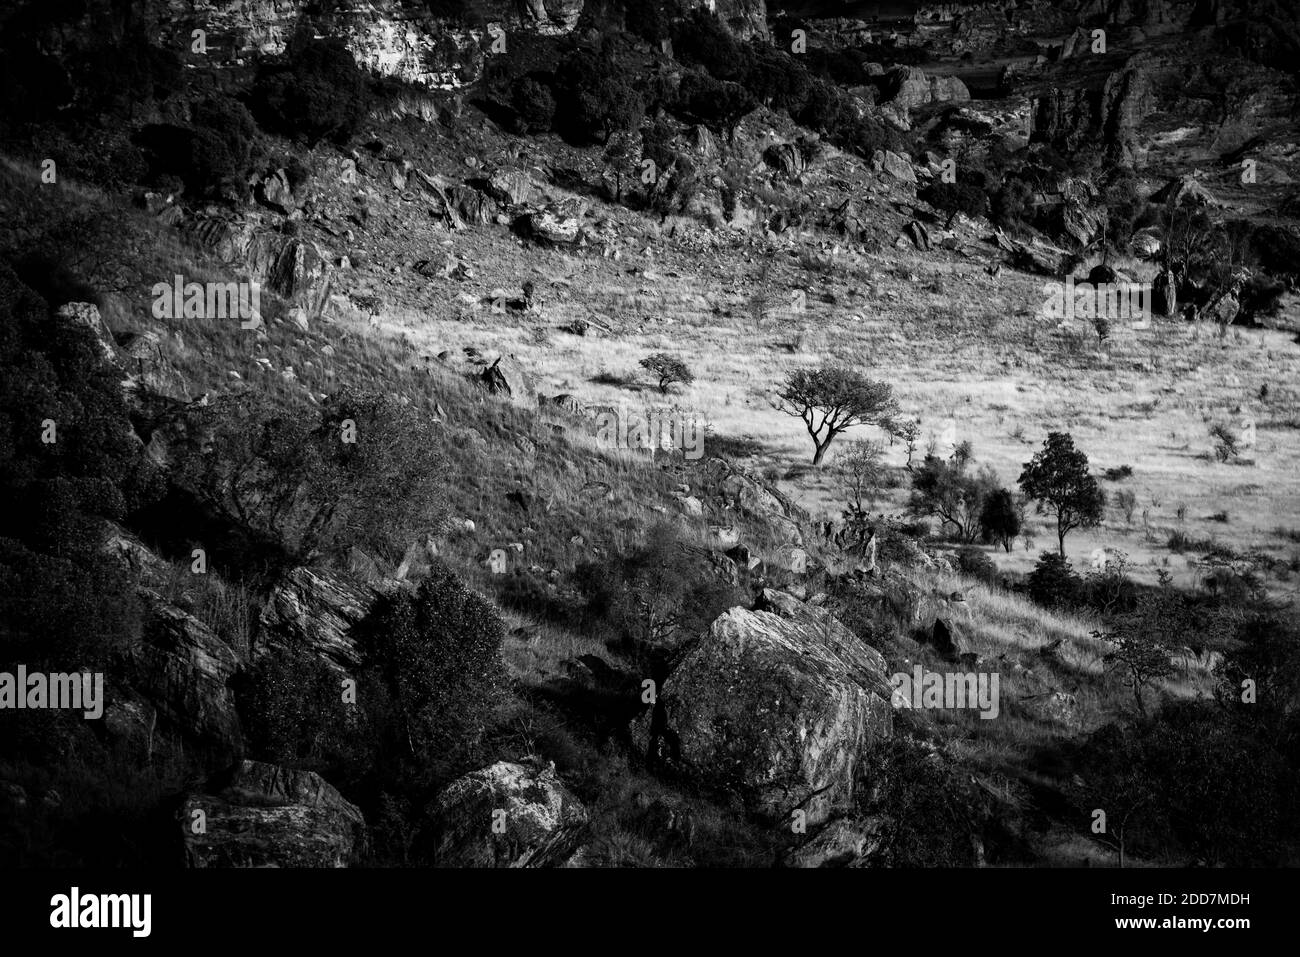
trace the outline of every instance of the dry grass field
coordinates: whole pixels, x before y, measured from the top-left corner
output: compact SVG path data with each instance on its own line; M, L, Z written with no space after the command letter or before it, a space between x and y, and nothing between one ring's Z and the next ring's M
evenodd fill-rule
M815 514L838 515L843 496L833 450L821 469L806 468L813 447L800 422L771 408L775 385L793 369L827 363L847 364L893 384L905 414L922 422L919 452L970 440L977 466L989 465L1009 487L1050 430L1069 430L1098 472L1131 464L1132 477L1104 484L1113 500L1101 527L1073 532L1067 540L1068 557L1079 567L1097 547L1121 548L1138 568L1138 580L1153 581L1157 564L1185 583L1193 575L1185 558L1166 547L1172 532L1295 563L1300 522L1300 346L1279 330L1228 331L1157 319L1146 329L1116 327L1102 344L1082 318L1063 326L1039 314L1045 295L1043 278L1005 270L994 280L977 261L944 250L922 255L909 248L869 254L835 248L811 237L767 251L747 246L726 258L662 236L647 259L580 257L529 250L527 261L516 240L496 232L457 236L446 248L475 265L475 280L432 287L428 309L395 309L382 323L426 355L471 348L512 354L534 374L544 394L571 393L588 405L695 410L706 416L711 436L753 442L752 465L780 478L782 489ZM696 380L663 396L636 363L652 352L666 352L686 360ZM1252 419L1258 439L1231 463L1217 462L1209 427L1222 421L1239 430ZM1032 539L995 558L1005 569L1024 570L1056 539L1046 517L1031 523ZM522 317L494 312L488 299L495 288L515 295L528 278L538 286L539 308ZM900 513L906 506L905 449L900 441L885 450L901 481L876 504L879 511ZM579 338L560 329L577 317L610 324ZM1119 489L1131 489L1137 501L1130 522L1113 502ZM803 311L793 308L794 291L805 291ZM1276 588L1293 593L1295 583L1278 579Z

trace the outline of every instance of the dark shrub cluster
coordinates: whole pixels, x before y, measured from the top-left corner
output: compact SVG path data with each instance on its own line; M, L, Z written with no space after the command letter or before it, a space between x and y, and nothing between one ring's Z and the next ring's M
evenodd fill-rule
M490 602L461 583L447 567L437 563L415 593L400 592L383 598L359 626L359 645L365 649L361 690L379 747L399 765L409 766L418 776L444 780L470 766L505 687L505 671L500 655L505 626Z
M689 122L698 122L717 132L730 135L743 117L754 110L758 103L740 83L717 80L707 74L691 72L683 76L673 108L674 112Z
M1078 756L1080 821L1088 821L1092 808L1107 808L1108 822L1107 841L1119 852L1173 856L1178 863L1206 866L1285 866L1295 864L1300 816L1300 776L1293 745L1296 728L1292 717L1288 735L1270 737L1240 721L1229 719L1221 708L1204 700L1170 703L1157 714L1131 725L1110 725L1095 733L1081 748Z
M148 175L153 182L173 177L181 182L188 194L197 198L225 198L236 200L246 194L246 182L257 141L257 126L251 114L243 104L228 96L214 95L194 104L189 125L151 124L140 129L133 139L141 147L148 166Z
M86 327L51 315L50 306L0 262L0 495L7 505L0 515L0 670L22 663L37 671L106 670L116 654L139 635L139 613L132 582L100 550L106 521L119 519L153 495L153 485L129 439L130 425L120 394L119 377L102 360L97 342ZM8 721L0 756L22 756L35 761L54 760L84 728L79 718L66 727L66 713L41 711Z
M1038 562L1026 581L1027 592L1033 601L1047 608L1071 608L1078 603L1083 587L1082 580L1065 558L1059 553L1041 552Z
M192 433L205 439L177 450L176 483L204 502L216 506L250 530L273 537L302 561L319 554L339 556L355 546L386 558L400 558L406 548L437 525L444 508L444 456L435 427L415 409L375 394L345 390L329 398L316 422L248 394L226 395L195 413Z
M633 85L632 78L612 57L588 51L579 51L561 62L556 71L552 93L555 103L564 103L564 109L555 111L555 127L557 132L578 143L606 143L615 132L637 129L645 112L644 99Z
M982 189L972 183L960 182L954 183L936 182L922 191L921 197L938 209L951 214L960 212L972 218L984 215L988 208L988 198Z
M253 111L265 129L313 144L322 140L345 144L354 135L368 108L369 93L364 75L341 40L325 39L292 43L286 63L265 67L257 78L253 92Z
M966 575L989 585L996 585L998 580L998 569L996 564L984 551L977 547L968 545L959 549L957 553L957 564L959 571Z
M526 75L515 80L511 87L511 105L515 112L519 129L523 133L538 133L551 131L554 125L556 109L556 102L548 81L554 78L547 75L538 76Z

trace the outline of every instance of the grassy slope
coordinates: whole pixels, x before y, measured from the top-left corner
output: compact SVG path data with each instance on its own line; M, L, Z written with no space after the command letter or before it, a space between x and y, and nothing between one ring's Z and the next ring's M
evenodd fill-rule
M524 543L523 564L566 572L578 561L625 550L656 520L681 514L672 493L684 476L631 454L599 451L572 421L534 416L490 399L427 357L464 346L512 352L537 375L543 393L573 392L591 403L657 402L644 386L594 383L600 371L629 376L642 354L663 349L687 357L698 380L674 400L708 412L716 436L752 438L764 448L752 461L790 476L782 485L815 512L834 510L837 491L830 473L796 469L810 451L797 423L772 412L766 400L781 373L800 364L833 359L858 365L896 384L904 405L933 432L947 419L1008 482L1048 428L1068 427L1099 466L1134 463L1133 485L1153 525L1172 525L1175 503L1186 502L1188 530L1282 550L1271 526L1300 527L1295 482L1298 348L1274 335L1249 333L1219 341L1172 323L1138 334L1120 330L1106 349L1033 316L1041 298L1038 279L1007 272L991 281L977 261L946 253L826 251L822 268L807 270L793 250L779 251L766 274L778 299L792 287L807 289L807 312L774 311L756 324L752 304L764 257L747 236L723 236L705 244L697 230L673 237L635 213L596 204L618 235L619 259L526 248L502 227L481 227L451 236L433 223L418 200L390 186L379 163L365 162L356 187L337 182L337 156L317 153L314 189L327 218L340 228L356 193L366 193L370 215L350 245L311 225L307 231L338 254L365 250L368 265L338 275L341 292L383 301L377 329L361 314L315 325L306 335L272 317L266 342L231 326L157 322L148 314L148 286L175 273L221 278L221 265L140 215L70 185L33 191L30 168L6 171L6 201L95 209L122 222L117 250L132 277L104 311L116 334L161 326L167 349L196 394L232 388L232 368L244 384L301 404L341 383L381 389L445 411L452 515L475 520L476 532L444 535L443 552L476 586L491 592L498 584L482 565L491 546ZM962 620L979 655L1002 662L1004 701L1057 688L1076 694L1083 728L1128 710L1127 692L1101 670L1091 622L1050 613L956 577L917 572L923 590L967 590ZM1006 720L986 722L967 714L939 717L935 728L1010 800L1019 800L1033 753L1070 732L1011 706ZM646 861L653 852L627 810L630 791L662 788L607 755L586 763L599 820L595 861ZM525 695L559 687L567 658L589 652L614 657L597 639L543 624L532 638L510 636L505 656ZM408 123L378 130L422 168L450 173L455 155L491 155L508 141L483 128L450 143ZM1207 461L1206 419L1233 415L1238 404L1255 411L1261 435L1250 467ZM1168 558L1166 550L1111 517L1102 529L1069 540L1075 563L1098 543L1121 545L1143 562ZM520 318L499 316L477 302L498 286L512 292L531 276L539 282L541 312ZM418 277L410 266L446 248L470 262L475 278L461 282ZM592 313L612 321L616 335L578 338L554 328L576 316ZM937 663L908 637L897 637L886 648L891 667ZM720 810L701 804L719 843L749 847ZM735 520L709 506L703 520L678 517L688 538L705 543L708 522ZM538 714L521 704L519 749L536 742ZM1207 675L1194 667L1169 690L1203 693ZM529 515L507 504L504 494L522 486L534 496ZM549 142L524 145L564 160L591 161ZM1073 861L1078 850L1064 838L1048 859ZM1058 660L1036 655L1054 637L1066 639ZM1251 403L1268 368L1270 403ZM752 526L743 538L772 545L771 532ZM591 481L610 485L610 498L582 491ZM1203 516L1226 507L1230 521L1208 524ZM1032 556L1018 550L1006 564L1023 568ZM808 235L801 244L830 247L835 240ZM257 370L258 354L270 358L275 372ZM840 555L821 554L831 567L844 567ZM534 624L512 609L510 625ZM298 375L291 383L277 373L289 365ZM802 332L799 352L784 347ZM900 488L886 506L901 505Z

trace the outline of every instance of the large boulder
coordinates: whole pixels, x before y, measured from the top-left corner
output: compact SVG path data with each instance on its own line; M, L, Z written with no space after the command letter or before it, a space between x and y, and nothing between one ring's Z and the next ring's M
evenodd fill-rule
M255 658L274 653L306 651L319 657L333 668L345 673L353 672L360 664L361 656L351 635L351 629L368 614L378 595L374 590L326 570L298 567L289 571L273 589L259 617L261 631L254 643L253 654Z
M141 641L128 651L127 684L156 709L161 717L184 734L206 746L237 751L243 739L230 681L241 665L240 657L231 647L198 619L168 602L152 589L139 589L147 609Z
M874 81L880 92L880 102L904 110L910 110L936 102L968 102L971 98L969 91L963 81L953 76L928 76L919 67L899 66L877 76Z
M917 67L901 66L890 70L879 77L877 82L881 92L881 102L895 104L901 108L909 110L929 103L931 98L931 87L924 71Z
M205 792L187 796L180 813L186 865L190 867L345 867L363 852L367 841L363 814L315 772L294 770L246 759L210 782Z
M296 203L288 176L284 169L278 169L263 178L255 190L255 197L260 203L277 212L287 215L293 212L296 207Z
M433 830L434 862L438 867L539 867L564 865L578 849L586 833L589 816L584 806L560 781L551 762L545 765L530 759L522 763L500 762L461 777L452 783L436 798L429 810Z
M886 150L880 158L880 167L882 171L903 182L911 184L917 184L918 180L911 162L905 157L892 151Z
M1066 251L1037 240L1025 241L1011 240L1013 248L1013 259L1018 268L1031 272L1054 277L1062 277L1073 268L1076 257Z
M1070 153L1099 144L1115 162L1129 167L1142 158L1137 135L1138 125L1152 113L1157 103L1153 94L1153 81L1145 62L1137 57L1131 64L1107 75L1100 91L1091 85L1053 86L1034 99L1033 129L1036 135L1045 138L1060 151Z
M549 207L543 209L527 213L522 217L521 230L535 240L545 244L557 246L568 246L576 244L581 237L581 230L579 221L576 217L568 215L558 208Z
M765 0L686 0L681 7L687 11L700 7L704 7L716 16L737 39L744 40L755 38L766 40L769 35L766 17L767 7Z
M120 567L136 582L152 588L158 587L165 583L170 572L170 563L157 555L127 530L115 524L108 524L100 546L100 553Z
M892 733L890 694L883 658L823 609L802 603L788 594L768 590L756 610L735 607L718 617L663 683L649 727L638 728L652 760L669 762L707 786L737 794L748 811L770 823L786 823L794 810L803 810L807 824L818 824L851 807L864 747Z

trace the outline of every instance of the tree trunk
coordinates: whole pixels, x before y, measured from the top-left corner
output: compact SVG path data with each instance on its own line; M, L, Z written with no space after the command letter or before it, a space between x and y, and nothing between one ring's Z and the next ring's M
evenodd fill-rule
M812 465L820 465L823 459L826 450L830 443L829 438L826 442L820 443L814 438L815 446L815 453L812 460Z
M1058 525L1058 544L1060 557L1065 558L1066 554L1064 548L1064 541L1067 531Z

